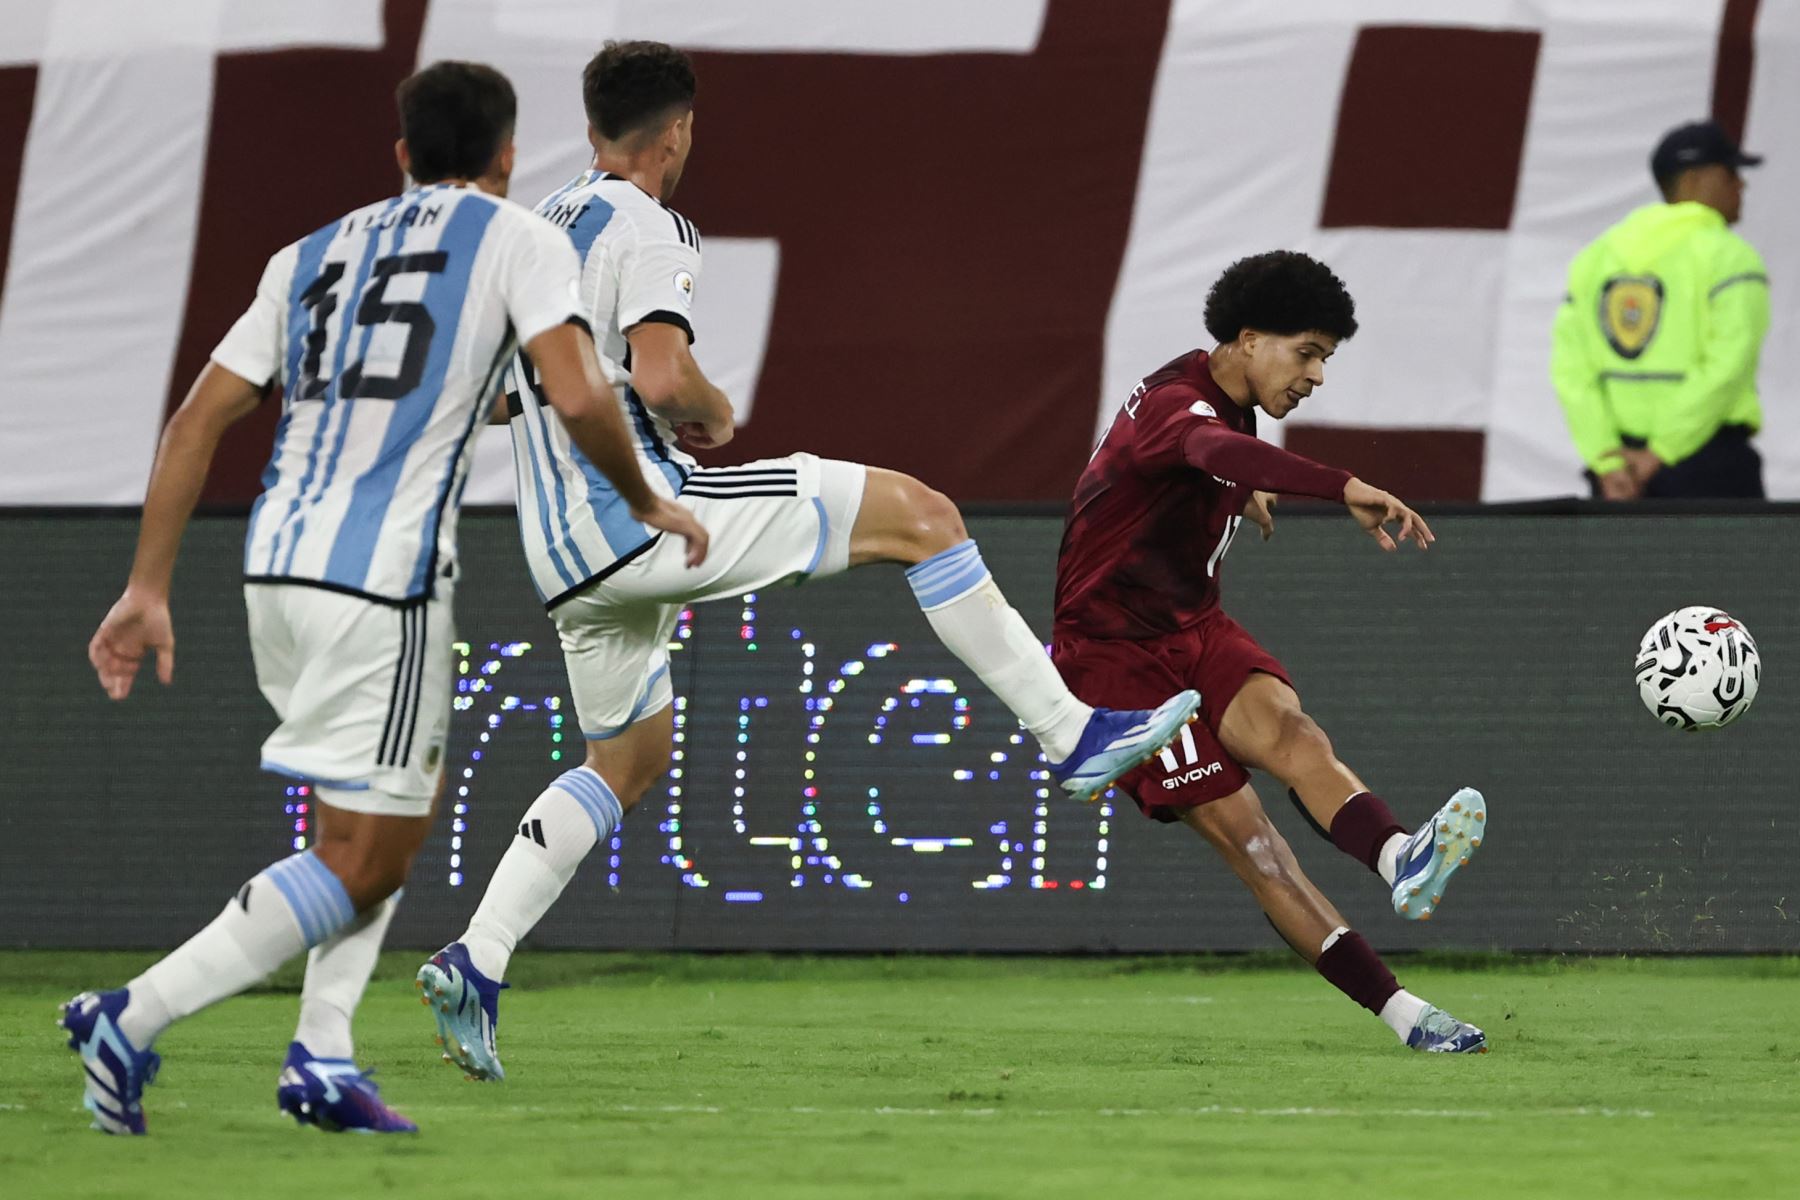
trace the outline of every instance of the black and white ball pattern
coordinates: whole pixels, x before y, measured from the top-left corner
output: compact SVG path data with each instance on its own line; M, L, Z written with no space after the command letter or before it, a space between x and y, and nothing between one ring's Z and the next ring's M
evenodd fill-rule
M1755 641L1742 624L1723 611L1703 605L1676 610L1657 621L1644 636L1637 655L1635 675L1640 696L1650 712L1665 724L1688 731L1726 726L1748 710L1757 695L1760 678L1760 658Z

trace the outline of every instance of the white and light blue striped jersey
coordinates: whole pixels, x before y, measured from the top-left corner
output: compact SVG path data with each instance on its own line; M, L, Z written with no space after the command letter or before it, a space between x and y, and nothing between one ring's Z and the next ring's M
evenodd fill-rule
M536 211L567 234L581 260L581 301L607 376L614 386L646 480L660 495L675 496L696 462L676 445L670 424L647 407L630 386L627 330L644 322L663 322L682 328L692 342L691 306L700 271L700 238L693 224L622 177L589 170L543 200ZM628 505L573 442L542 395L527 355L517 354L506 378L521 533L534 584L549 606L624 565L654 542L658 535L630 517Z
M456 522L474 436L487 413L515 344L579 316L578 261L562 233L520 206L465 186L424 186L353 212L276 253L265 270L256 298L211 356L218 365L257 385L282 384L283 410L246 539L246 580L308 584L395 604L430 597L437 579L454 575Z

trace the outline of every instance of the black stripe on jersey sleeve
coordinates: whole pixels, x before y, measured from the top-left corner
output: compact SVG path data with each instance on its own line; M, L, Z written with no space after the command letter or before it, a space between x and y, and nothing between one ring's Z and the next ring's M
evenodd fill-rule
M673 221L677 232L678 239L685 245L691 245L684 220L680 215L672 210L667 210Z
M695 340L695 335L690 322L686 317L671 310L655 310L641 317L633 326L655 323L661 323L675 326L685 331L690 346Z

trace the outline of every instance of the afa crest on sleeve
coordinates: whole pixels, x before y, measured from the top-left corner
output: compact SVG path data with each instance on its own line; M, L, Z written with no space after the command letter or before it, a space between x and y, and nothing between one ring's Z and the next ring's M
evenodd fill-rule
M1614 351L1623 359L1634 359L1643 353L1655 336L1659 324L1664 295L1663 283L1658 277L1619 275L1606 281L1600 296L1600 323L1604 335Z

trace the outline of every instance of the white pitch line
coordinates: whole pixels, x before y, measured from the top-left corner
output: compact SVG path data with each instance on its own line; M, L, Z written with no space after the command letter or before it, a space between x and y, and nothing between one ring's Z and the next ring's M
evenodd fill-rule
M1580 1117L1648 1119L1657 1116L1653 1110L1585 1106L1512 1112L1465 1109L1347 1108L1302 1106L1260 1108L1218 1105L1153 1109L1137 1108L1103 1108L1095 1110L1009 1109L990 1107L960 1107L954 1108L882 1106L871 1109L824 1109L814 1106L732 1108L708 1105L619 1105L606 1106L605 1111L639 1114L699 1115L742 1114L774 1115L985 1118L1006 1115L1021 1117L1048 1118L1093 1115L1112 1118L1165 1118L1184 1119L1212 1116L1237 1116L1265 1118L1497 1120L1512 1117L1564 1118ZM544 1111L535 1107L528 1110L513 1105L514 1111Z

